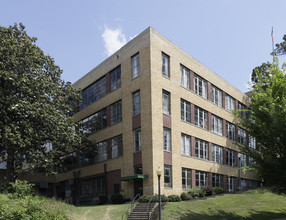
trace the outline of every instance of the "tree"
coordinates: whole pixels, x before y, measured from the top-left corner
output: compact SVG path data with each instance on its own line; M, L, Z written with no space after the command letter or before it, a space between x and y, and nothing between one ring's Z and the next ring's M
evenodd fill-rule
M269 68L271 67L271 63L267 62L268 63L262 63L262 65L254 68L252 72L251 79L252 86L253 86L258 83L259 83L258 80L258 75L261 75L262 73L262 81L264 77L269 77Z
M61 162L60 157L79 146L86 140L83 135L77 132L77 126L70 116L74 110L72 103L80 100L80 93L72 87L70 82L67 83L60 79L62 71L55 63L53 59L42 51L36 44L36 38L29 37L25 30L25 27L20 23L19 25L9 26L8 28L0 26L0 124L0 152L1 160L6 160L7 164L7 173L6 178L7 182L14 181L17 176L22 173L25 166L31 170L38 168L42 169L46 172L53 172L51 168Z
M275 45L276 47L272 53L270 54L276 56L277 56L286 54L286 35L283 36L283 41L280 43Z
M270 75L265 75L261 72L257 72L257 82L254 86L250 96L249 106L251 110L250 117L243 118L238 110L235 115L240 119L238 124L246 128L251 136L255 138L257 146L262 150L260 151L254 150L246 146L239 145L240 149L254 159L256 163L251 166L256 168L258 173L265 181L266 185L274 185L286 187L286 108L286 69L284 64L281 69L279 68L278 59L274 57L274 63L267 69Z

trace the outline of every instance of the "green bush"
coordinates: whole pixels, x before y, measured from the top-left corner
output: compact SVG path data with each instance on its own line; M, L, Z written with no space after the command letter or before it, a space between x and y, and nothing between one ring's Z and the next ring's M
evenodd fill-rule
M215 187L214 190L214 194L220 194L224 192L223 188L221 187Z
M202 187L202 189L204 192L205 196L209 196L213 195L213 188L209 186L205 186L207 187Z
M1 183L0 188L0 192L3 193L9 193L13 195L11 196L17 197L24 198L22 197L28 196L35 195L35 192L33 188L34 186L34 184L28 183L29 182L24 180L24 181L19 180L15 183L11 182L9 183Z
M154 195L152 195L144 195L140 197L138 201L141 203L148 203L150 200L152 198L152 202L157 202L159 201L159 197L160 196L156 195L155 194L153 198L151 197ZM163 194L161 196L161 202L168 202L168 197Z
M140 197L138 201L141 203L148 203L150 200L152 196L153 195L144 195ZM152 202L154 199L153 197Z
M180 197L181 197L181 200L185 201L193 199L192 198L192 197L189 193L185 192L183 192Z
M111 202L114 204L122 204L124 200L123 196L120 194L115 194L111 195Z
M177 195L169 195L168 197L168 201L171 202L180 202L181 200L181 198Z

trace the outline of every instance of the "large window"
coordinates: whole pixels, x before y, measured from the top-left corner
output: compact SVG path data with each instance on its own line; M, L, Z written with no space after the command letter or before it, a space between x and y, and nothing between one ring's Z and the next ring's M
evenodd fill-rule
M247 131L241 128L238 128L238 142L245 145L247 144L246 132Z
M181 99L181 120L188 122L191 122L190 117L191 116L190 113L190 102L187 101L183 99Z
M103 176L99 177L95 177L87 179L85 179L81 180L81 186L80 190L81 195L86 195L90 194L97 195L104 194L105 192L105 177Z
M237 154L236 156L237 152L235 151L230 149L226 149L226 164L230 166L236 166L236 160Z
M82 120L80 124L81 124L82 128L81 128L83 133L90 134L97 132L107 127L107 119L106 108L105 108L88 117Z
M200 171L196 171L196 187L203 187L208 186L209 183L208 178L208 173L206 172Z
M195 75L194 78L194 92L200 96L206 99L207 99L207 81L199 76L197 75Z
M183 189L187 189L192 187L192 173L191 169L183 168L182 169L182 187Z
M195 109L195 125L199 126L198 127L207 129L208 127L208 112L203 109L196 106Z
M164 186L167 187L172 187L172 167L169 165L164 165Z
M190 136L185 134L181 134L181 147L182 155L191 156L191 138Z
M199 158L208 160L209 156L208 154L209 152L208 142L198 139L196 139L195 149L196 155Z
M235 141L235 125L228 122L226 122L226 136L227 138Z
M97 151L96 162L101 162L107 160L107 143L108 142L104 141L97 144Z
M225 109L230 112L235 110L235 99L230 96L226 94L225 97Z
M245 105L240 102L238 102L238 109L240 112L241 117L246 118L247 117L247 113L248 109L247 109L246 105Z
M84 108L94 102L106 95L106 78L105 76L103 77L92 84L88 87L82 90L82 100L80 104L80 110Z
M212 102L220 107L222 107L222 91L216 87L212 85L211 88L211 98Z
M222 135L222 126L223 122L222 119L214 115L212 115L212 132L213 132L219 135Z
M235 191L236 187L236 178L234 177L228 177L227 180L227 190L230 192Z
M182 65L180 65L181 79L181 86L182 86L188 89L190 88L190 73L189 69L188 69Z
M135 115L140 114L141 110L139 109L141 108L140 105L140 92L139 90L137 91L132 94L133 98L133 115Z
M212 176L212 181L213 187L223 187L223 175L213 173Z
M96 160L95 162L96 151L97 153L96 147L86 147L82 149L81 149L79 153L80 157L80 167L82 167L90 165L95 164Z
M133 131L133 135L134 147L134 152L140 152L141 150L141 129L137 129Z
M167 91L163 90L162 95L163 104L162 102L163 107L163 113L166 114L170 115L170 93Z
M163 145L164 151L171 151L171 130L167 128L163 128Z
M133 79L139 76L140 74L140 66L139 57L139 53L135 55L131 58L132 64L132 77Z
M238 152L239 163L239 167L243 167L247 166L247 156L245 154L239 153Z
M116 89L121 87L121 66L120 66L116 68L110 72L111 89L111 91L117 90Z
M223 164L223 148L220 146L213 144L212 147L212 159L213 161L218 163Z
M249 135L249 147L253 149L256 149L256 139L253 137Z
M113 159L119 157L123 155L123 148L122 139L122 135L118 135L120 136L117 136L113 138L112 139L112 157Z
M111 105L110 109L111 113L111 125L113 125L122 121L122 104L121 100L120 100L115 103Z
M162 54L162 75L168 78L170 78L170 61L169 63L170 58L167 54L163 53Z

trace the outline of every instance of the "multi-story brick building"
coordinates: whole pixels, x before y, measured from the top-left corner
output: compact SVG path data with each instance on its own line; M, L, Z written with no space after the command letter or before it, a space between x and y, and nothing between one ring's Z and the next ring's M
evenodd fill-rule
M97 200L99 195L104 194L111 195L115 193L120 193L126 198L132 199L137 193L144 194L158 193L158 178L156 172L159 167L162 171L162 187L161 192L166 195L173 194L179 194L184 190L192 187L213 186L220 186L230 191L237 189L256 186L258 178L253 172L240 172L239 166L247 165L249 161L248 156L241 154L233 142L239 142L255 149L255 140L248 137L245 130L235 125L235 120L230 111L246 108L246 96L240 91L183 51L152 28L148 28L76 82L73 86L82 90L83 101L80 106L80 111L74 115L74 120L83 123L85 132L89 134L91 139L95 139L97 143L97 155L88 149L72 153L66 157L70 171L53 176L54 189L58 196L66 197L72 195L74 201L79 199L83 202L91 202Z

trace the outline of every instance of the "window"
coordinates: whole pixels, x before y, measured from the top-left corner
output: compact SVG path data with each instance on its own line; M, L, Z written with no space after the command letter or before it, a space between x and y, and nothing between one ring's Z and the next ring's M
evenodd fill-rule
M240 179L240 180L239 184L240 190L246 190L248 188L247 181L246 179Z
M247 113L248 109L247 109L246 105L245 105L240 102L238 102L238 109L240 112L240 114L242 118L246 118L247 117Z
M212 115L212 132L213 132L219 135L222 135L222 123L223 123L221 118L218 117L214 115Z
M181 120L188 122L191 122L190 117L190 102L187 101L183 99L181 99Z
M117 90L116 89L121 87L121 66L120 66L116 68L110 72L111 87L111 91Z
M203 109L200 108L196 106L195 109L195 125L199 126L198 127L207 129L208 127L208 112Z
M95 177L87 179L81 180L81 186L80 191L81 195L85 195L92 194L97 195L104 194L105 192L105 184L104 180L105 180L104 176L100 176L102 177Z
M208 142L198 139L196 139L195 149L196 155L199 158L208 160L208 152L209 154Z
M212 147L212 159L213 161L218 163L223 164L223 148L217 145L213 144Z
M113 140L111 142L112 146L112 159L119 157L123 155L122 137L122 135L118 135L120 136L117 136L111 139Z
M235 141L235 125L228 122L226 122L226 136L227 138Z
M223 175L213 173L212 176L212 181L213 187L223 187Z
M194 78L194 92L198 95L206 99L207 99L207 81L200 77L201 76L195 75Z
M122 103L120 99L119 101L111 105L110 109L111 113L111 125L113 125L122 121Z
M133 79L137 78L140 74L140 68L139 57L139 53L135 55L131 58L132 62L132 77Z
M136 129L136 131L135 129L133 133L134 145L134 152L140 152L141 150L141 131L140 129Z
M97 144L97 153L96 162L101 162L107 160L107 143L108 142L104 141Z
M225 97L225 109L230 112L235 110L235 99L230 96L226 94Z
M181 147L182 155L191 156L191 138L190 136L185 134L181 134Z
M189 89L190 87L190 73L189 69L188 69L182 65L180 65L181 79L181 86L183 86L185 88Z
M104 96L106 95L106 78L105 76L103 77L92 84L88 87L82 90L82 100L80 104L80 110L81 110L92 103L98 100Z
M252 166L256 164L255 160L253 159L255 158L249 157L249 165Z
M191 169L183 168L182 169L182 188L185 189L191 188L192 184L192 175L191 171L192 173Z
M230 149L226 149L226 164L230 166L236 166L236 151Z
M162 96L163 102L163 113L166 114L170 115L170 93L167 91L163 90Z
M236 187L236 178L234 177L228 177L227 180L227 189L229 192L234 191L235 191Z
M256 139L253 137L249 135L249 147L253 149L256 149Z
M170 57L164 53L162 53L162 75L168 78L170 78L170 70L169 66L170 62L169 64Z
M88 117L84 119L80 122L81 126L81 131L86 134L91 134L99 131L107 127L107 119L106 108L105 108Z
M211 88L211 100L212 102L220 107L222 107L222 91L216 87L212 85Z
M239 166L239 167L243 167L247 166L247 158L245 154L239 153L238 152Z
M240 128L238 128L238 142L245 145L247 144L246 133L246 131L244 129Z
M60 158L60 160L61 160L65 161L63 163L63 168L62 166L59 170L60 172L64 172L72 170L76 168L77 168L76 161L76 152L71 152L73 153L70 153Z
M139 90L133 93L133 115L141 114L140 113L140 92Z
M163 145L164 151L171 151L171 130L167 128L164 128L163 131Z
M96 148L92 147L86 147L82 149L81 149L79 153L80 159L80 167L82 167L90 165L95 164L96 160L95 162Z
M172 187L172 167L169 165L164 165L164 186L167 187Z
M208 173L206 172L200 171L196 171L196 187L204 187L208 185Z

